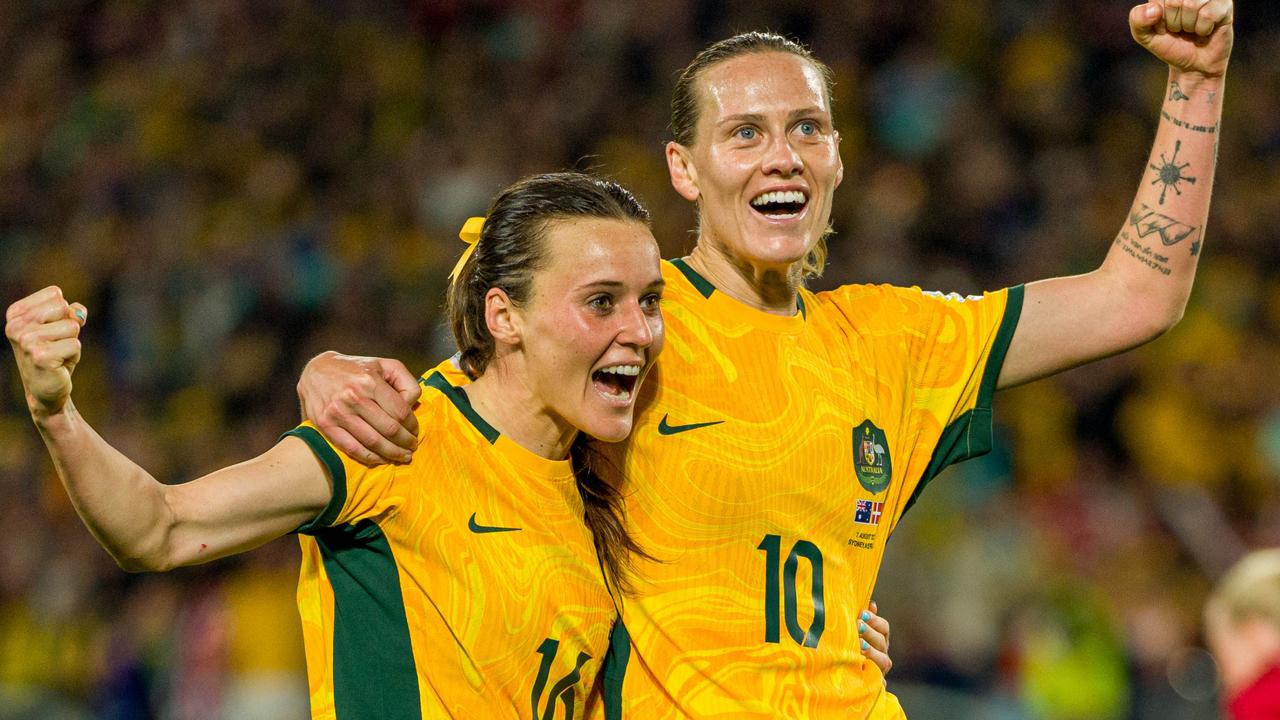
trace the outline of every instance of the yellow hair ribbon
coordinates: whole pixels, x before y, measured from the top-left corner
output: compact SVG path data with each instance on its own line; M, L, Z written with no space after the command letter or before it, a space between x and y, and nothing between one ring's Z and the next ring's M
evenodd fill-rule
M454 281L473 253L479 242L485 221L484 217L470 217L459 232L459 238L469 246L463 253L448 276L450 281Z

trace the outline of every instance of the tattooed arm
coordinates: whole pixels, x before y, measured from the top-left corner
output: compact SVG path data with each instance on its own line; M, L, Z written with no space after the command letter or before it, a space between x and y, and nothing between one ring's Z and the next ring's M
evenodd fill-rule
M1225 74L1233 40L1233 4L1231 0L1157 0L1132 9L1129 28L1138 42L1169 65L1170 71L1154 145L1131 209L1100 268L1087 274L1028 283L1022 313L999 379L999 387L1010 387L1138 346L1164 333L1181 318L1191 287L1204 236L1213 183Z

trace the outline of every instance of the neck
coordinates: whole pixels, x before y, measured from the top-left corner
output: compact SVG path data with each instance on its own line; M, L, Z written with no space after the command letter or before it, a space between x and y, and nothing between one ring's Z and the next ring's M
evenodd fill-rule
M523 373L514 372L503 363L494 361L481 377L465 387L468 398L476 412L499 432L531 452L548 459L562 460L568 457L571 446L579 431L554 415L531 389Z
M760 265L732 257L711 243L705 242L701 238L687 259L687 263L720 291L749 306L774 314L790 316L797 312L797 297L801 282L801 261L788 266Z

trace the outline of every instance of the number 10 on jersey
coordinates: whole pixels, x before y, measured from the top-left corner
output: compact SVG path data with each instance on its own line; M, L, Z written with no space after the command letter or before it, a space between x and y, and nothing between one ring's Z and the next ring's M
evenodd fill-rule
M821 552L817 546L806 540L797 540L791 548L781 569L782 539L779 535L770 534L765 536L757 548L766 554L765 585L765 642L780 643L780 595L784 595L783 608L788 633L795 642L805 647L816 648L825 627L825 613L823 589L823 560ZM810 595L812 600L813 619L807 630L800 626L797 604L797 572L801 558L809 562L811 569Z

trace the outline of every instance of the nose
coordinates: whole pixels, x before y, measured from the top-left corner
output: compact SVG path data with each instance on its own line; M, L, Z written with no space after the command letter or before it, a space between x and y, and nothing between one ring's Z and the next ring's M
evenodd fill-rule
M778 133L773 136L766 149L762 169L765 174L777 174L787 177L802 173L804 168L803 160L790 141L790 137L785 133Z
M645 312L638 302L627 303L625 311L620 315L620 324L617 341L621 344L643 349L649 347L654 342L654 328L651 324L655 317ZM661 322L660 318L655 321Z

